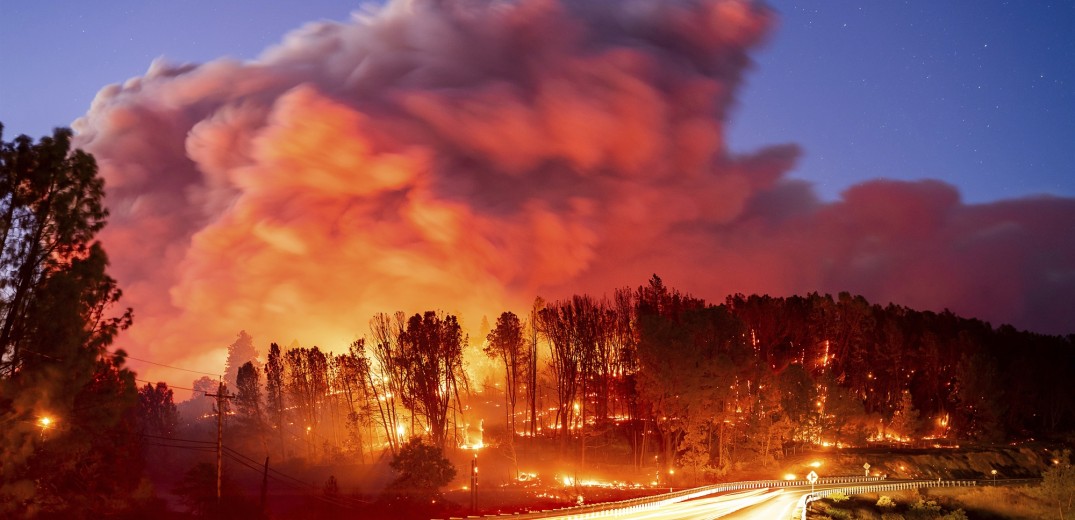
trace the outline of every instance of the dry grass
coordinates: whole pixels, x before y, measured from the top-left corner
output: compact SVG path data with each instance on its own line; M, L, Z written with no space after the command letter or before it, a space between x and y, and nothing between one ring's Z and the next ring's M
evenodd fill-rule
M917 502L921 498L935 501L947 512L962 508L971 520L1050 520L1059 518L1057 511L1046 504L1039 497L1037 487L982 486L971 488L933 488L916 491L903 491L855 495L847 502L837 507L823 501L814 504L810 519L848 518L856 520L881 520L884 512L904 512L909 504ZM881 494L891 497L899 506L889 511L875 506Z
M1058 512L1050 507L1040 498L1037 487L1013 486L1001 486L997 487L983 486L972 488L946 488L930 489L930 497L942 497L959 503L972 519L1046 520L1059 517Z

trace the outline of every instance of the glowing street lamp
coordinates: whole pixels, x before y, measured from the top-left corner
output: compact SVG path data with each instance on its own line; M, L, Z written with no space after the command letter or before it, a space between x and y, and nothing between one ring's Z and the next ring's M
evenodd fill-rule
M995 488L996 484L996 477L997 473L998 473L996 469L992 469L991 472L993 480L993 485Z
M52 425L53 421L50 417L46 416L41 416L37 422L41 429L41 437L44 441L46 434L46 430Z

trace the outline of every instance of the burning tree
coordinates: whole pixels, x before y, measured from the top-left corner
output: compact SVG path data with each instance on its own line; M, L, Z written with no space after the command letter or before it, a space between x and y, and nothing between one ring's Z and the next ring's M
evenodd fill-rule
M266 412L273 428L276 432L279 443L279 449L283 452L283 435L286 413L284 390L284 367L281 350L277 343L271 343L265 369L266 375Z
M400 335L398 343L400 350L398 360L403 363L402 368L404 375L402 401L415 417L423 420L434 445L443 450L445 444L449 409L453 402L459 407L459 386L466 386L466 376L462 366L462 356L465 339L456 317L452 315L443 316L433 311L428 311L423 314L416 314L409 319L405 331Z
M578 387L581 377L580 354L576 351L578 344L573 337L573 330L571 326L573 309L569 303L556 302L538 312L540 329L551 345L551 366L556 384L557 410L556 421L560 436L561 451L565 451L570 429L573 420L574 402L578 392Z
M497 320L496 327L488 334L488 343L484 350L489 357L498 358L504 366L505 378L504 392L507 434L506 439L518 474L518 466L514 450L514 441L516 433L516 426L515 415L520 386L524 380L524 376L530 365L530 354L523 336L523 326L517 315L511 312L504 312Z
M372 403L377 401L375 392L371 382L371 373L370 360L365 356L365 339L360 339L353 342L350 347L349 352L335 357L333 362L334 382L333 386L343 395L347 410L347 425L349 442L352 448L358 452L360 457L364 457L362 446L362 426L371 424ZM371 443L370 450L374 450Z
M317 346L310 348L297 348L288 350L283 357L287 368L288 381L285 387L293 405L297 407L298 412L306 427L311 428L316 426L320 421L320 405L328 391L327 372L327 359L325 355Z

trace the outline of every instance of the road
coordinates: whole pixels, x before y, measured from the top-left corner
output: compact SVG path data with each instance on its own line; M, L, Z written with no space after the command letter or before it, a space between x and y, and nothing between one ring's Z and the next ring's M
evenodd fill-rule
M779 489L770 499L756 505L746 507L719 518L732 520L751 519L784 520L790 519L795 510L796 505L801 496L809 490L798 489Z
M768 490L762 489L711 496L668 505L658 508L632 512L617 511L614 517L620 519L643 520L709 520L723 517L738 510L767 502L777 495L781 494L781 490ZM573 518L571 515L557 518Z
M616 511L613 517L622 519L641 520L712 520L717 518L732 520L752 519L763 520L783 520L790 519L800 498L811 490L809 486L795 486L779 489L763 489L720 494L667 505L663 507L639 511ZM817 490L829 488L867 486L877 483L847 484L816 486ZM561 519L580 518L585 516L564 515L556 517Z
M617 504L595 504L591 506L521 514L518 518L577 520L585 520L610 517L640 520L703 520L726 519L791 520L799 499L811 492L812 486L795 482L754 481L732 483L684 490L673 494L657 495L641 501L635 500ZM958 487L978 485L976 480L903 480L867 481L862 477L836 477L812 488L820 493L825 490L843 490L848 493L900 491L918 489L924 487ZM742 491L726 491L745 488L749 489Z

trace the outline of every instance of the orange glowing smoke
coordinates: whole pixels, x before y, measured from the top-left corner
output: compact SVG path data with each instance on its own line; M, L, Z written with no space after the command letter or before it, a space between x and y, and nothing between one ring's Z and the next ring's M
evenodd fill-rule
M1037 201L1033 211L1050 213L1052 219L1031 227L1022 201L1001 206L963 206L953 188L938 182L867 184L851 189L839 203L821 204L806 183L785 179L799 152L795 146L779 146L744 155L732 154L724 141L725 121L750 60L747 53L767 35L772 14L754 1L736 0L601 2L529 0L485 6L481 2L394 0L343 23L315 23L294 32L255 61L174 66L158 60L144 76L102 89L88 114L75 123L80 145L97 156L107 187L112 220L103 237L137 321L120 346L159 361L221 370L224 346L243 328L259 343L299 341L339 352L365 332L374 313L438 308L459 314L474 335L481 318L511 309L524 314L535 295L556 299L577 292L600 294L659 274L670 284L717 301L732 292L781 294L850 290L874 300L1030 321L1029 304L1049 272L1075 272L1075 241L1056 239L1075 227L1072 200ZM1055 317L1075 315L1074 290L1054 292Z

